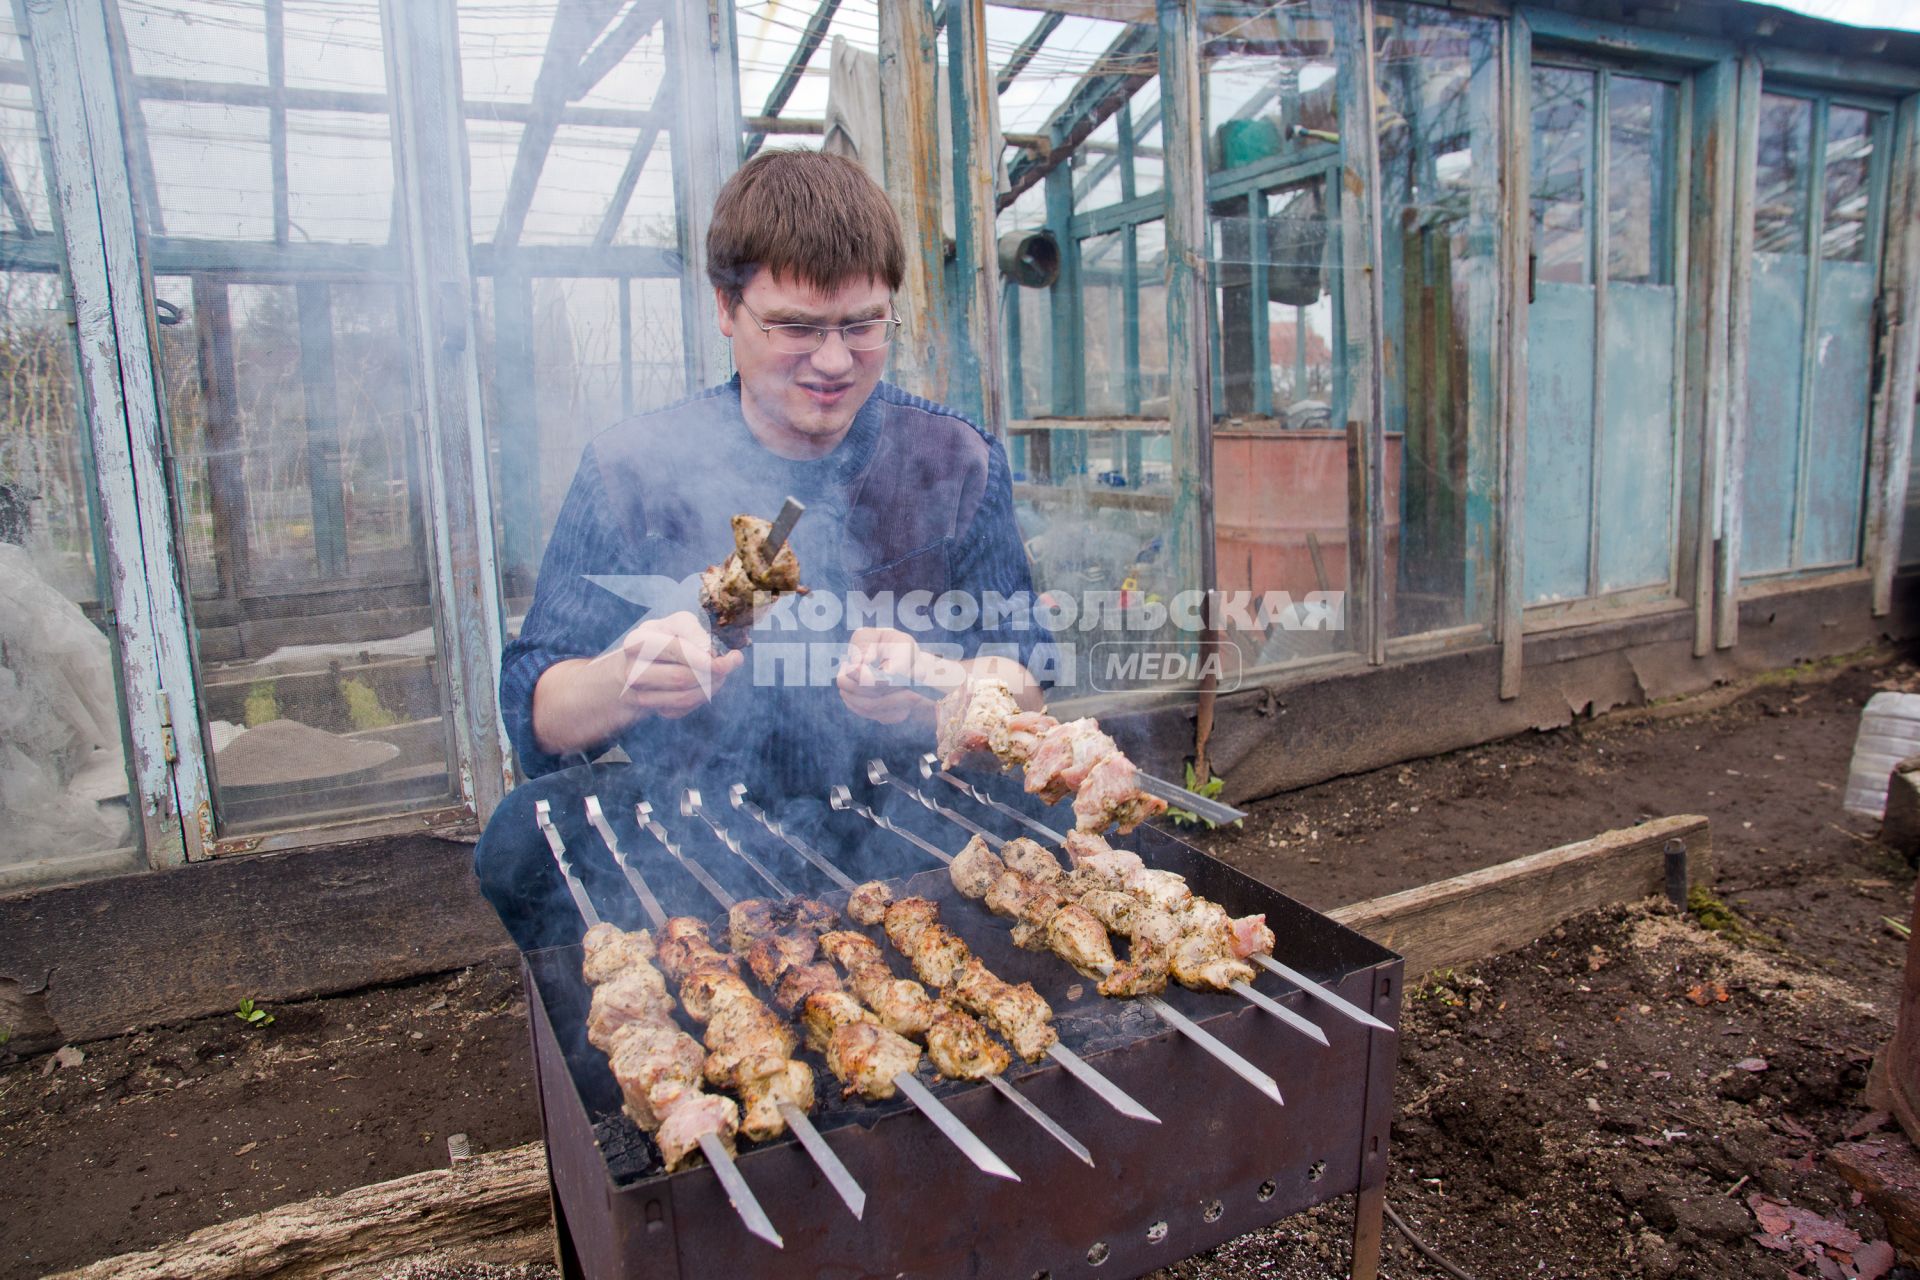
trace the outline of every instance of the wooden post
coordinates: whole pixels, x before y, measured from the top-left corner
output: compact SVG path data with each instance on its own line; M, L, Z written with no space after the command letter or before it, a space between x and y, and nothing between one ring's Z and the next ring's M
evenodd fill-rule
M1206 169L1200 77L1202 50L1195 0L1157 0L1165 159L1163 180L1166 199L1167 319L1169 350L1169 411L1174 495L1167 534L1174 590L1210 590L1216 585L1213 492L1211 351L1208 314Z
M949 0L947 27L955 233L956 243L949 313L956 325L952 355L950 393L958 407L994 435L1003 436L1006 430L999 314L999 278L995 230L997 155L1000 140L992 131L989 105L997 95L986 40L984 0Z
M1694 613L1693 654L1704 658L1713 648L1717 590L1716 549L1724 535L1724 499L1729 433L1731 303L1736 234L1728 219L1735 207L1740 93L1738 61L1727 58L1703 70L1697 78L1692 122L1702 178L1692 186L1687 239L1692 244L1685 287L1683 385L1689 389L1682 421L1687 441L1696 442L1699 451L1691 590Z
M1758 59L1749 54L1739 59L1734 128L1733 222L1728 279L1728 338L1726 384L1726 429L1721 461L1724 479L1715 500L1720 504L1719 545L1714 568L1714 646L1719 649L1731 648L1737 641L1745 457L1749 423L1749 373L1753 231L1762 69Z
M1497 543L1500 555L1498 636L1501 644L1499 695L1503 700L1518 698L1522 687L1524 615L1524 515L1525 511L1531 210L1530 206L1531 38L1527 18L1517 15L1504 25L1503 46L1507 127L1503 139L1505 229L1502 246L1505 298L1501 327L1502 411L1499 433L1503 464Z
M348 575L349 553L341 469L341 455L330 286L325 280L302 280L296 286L302 381L305 395L305 433L310 503L318 575L323 578L343 579Z
M403 252L410 342L417 375L427 502L451 757L458 762L461 793L482 821L489 817L511 783L511 762L498 711L497 669L504 642L477 353L465 142L454 0L384 0L382 14L388 77L393 93L396 187L403 205Z
M227 285L208 273L197 273L192 279L193 319L198 350L197 363L205 426L213 547L222 596L236 600L249 578L249 534L250 500L245 480L244 441L240 426Z
M201 857L213 840L214 816L202 740L183 577L176 555L165 467L150 284L141 256L132 190L105 10L101 4L28 0L26 23L51 158L51 198L68 261L89 436L95 462L118 658L132 750L131 768L148 862L159 867Z
M940 153L936 95L937 36L926 0L891 0L879 6L881 94L889 109L882 113L884 169L888 194L904 229L907 251L906 273L896 304L904 320L891 355L890 379L912 392L943 403L948 396L948 369L942 357L941 335L945 332L947 309L944 282L945 244L941 218L942 157Z
M1915 312L1920 295L1920 94L1903 98L1897 110L1893 154L1894 170L1888 210L1883 296L1888 299L1887 321L1882 334L1882 384L1874 412L1867 527L1867 560L1873 574L1873 614L1881 617L1891 610L1893 580L1900 560L1915 410L1916 370L1920 368L1920 315Z
M721 185L739 168L742 142L739 77L735 48L734 6L729 3L709 4L707 0L674 0L667 17L668 57L677 88L671 150L682 262L681 293L689 389L713 385L731 376L731 349L718 327L707 270L705 230Z

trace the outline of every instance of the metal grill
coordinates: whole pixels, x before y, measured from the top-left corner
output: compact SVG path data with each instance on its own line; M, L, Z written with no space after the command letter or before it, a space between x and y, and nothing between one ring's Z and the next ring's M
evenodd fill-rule
M1053 1061L1014 1065L1007 1082L1087 1147L1091 1168L985 1083L924 1079L934 1096L1017 1173L1019 1182L986 1176L969 1164L904 1096L877 1103L843 1097L822 1067L814 1123L868 1196L857 1221L792 1135L740 1150L735 1164L785 1242L779 1250L746 1230L713 1169L704 1164L666 1175L654 1143L627 1119L605 1057L585 1042L588 995L577 945L524 957L537 1076L563 1264L570 1276L603 1277L854 1275L1133 1276L1328 1200L1357 1192L1356 1276L1376 1257L1396 1045L1393 1037L1263 971L1258 994L1317 1027L1324 1045L1247 999L1168 987L1167 1004L1277 1082L1286 1105L1276 1105L1138 1000L1107 1000L1056 956L1015 948L1003 921L955 891L945 871L911 839L956 852L968 832L882 782L859 788L853 806L874 805L886 831L851 809L819 811L801 840L806 850L855 881L895 874L896 892L935 899L944 922L1007 982L1031 982L1053 1007L1062 1043L1158 1116L1158 1126L1124 1117ZM639 898L606 849L608 834L666 912L713 918L718 905L701 878L731 897L774 897L768 880L841 906L846 896L818 866L735 801L682 814L679 798L653 797L641 815L630 770L597 768L548 789L555 836L600 915L615 922L644 925ZM1265 912L1276 937L1275 959L1390 1025L1398 1019L1400 960L1390 952L1182 842L1147 828L1119 842L1235 913ZM1014 817L954 788L941 806L1003 836L1024 834ZM1048 815L998 778L964 777L986 797L1044 823ZM716 779L702 795L728 797L733 779ZM603 821L589 823L586 796L598 797Z

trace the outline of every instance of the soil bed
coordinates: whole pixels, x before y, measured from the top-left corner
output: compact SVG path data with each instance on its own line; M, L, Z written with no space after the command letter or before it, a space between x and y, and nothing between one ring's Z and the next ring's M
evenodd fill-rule
M1870 1121L1857 1097L1871 1051L1889 1034L1904 948L1881 917L1907 918L1913 874L1869 839L1874 824L1842 813L1839 800L1860 708L1875 690L1920 685L1912 664L1874 654L1847 665L1764 682L1743 694L1628 714L1315 786L1262 805L1239 830L1198 834L1197 843L1320 908L1394 891L1670 813L1710 816L1722 897L1769 941L1729 943L1684 918L1641 909L1588 916L1522 952L1409 989L1388 1197L1418 1233L1480 1280L1556 1277L1751 1277L1871 1273L1874 1253L1838 1250L1848 1228L1870 1243L1885 1232L1820 1160L1824 1151ZM504 963L399 987L275 1008L273 1025L249 1028L230 1015L83 1046L85 1061L63 1068L49 1054L0 1069L0 1275L30 1276L175 1238L203 1225L317 1194L445 1165L452 1133L487 1151L538 1137L517 975ZM1161 1272L1161 1277L1315 1277L1344 1274L1347 1206L1338 1204ZM1387 1276L1440 1276L1389 1228ZM1808 1216L1766 1248L1754 1207L1778 1228L1783 1205ZM431 1275L503 1274L453 1265Z

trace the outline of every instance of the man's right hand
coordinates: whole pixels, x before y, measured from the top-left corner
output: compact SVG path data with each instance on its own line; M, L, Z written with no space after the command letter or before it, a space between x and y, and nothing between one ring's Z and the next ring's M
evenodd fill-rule
M636 720L650 714L669 719L681 718L709 702L727 677L745 662L745 652L736 649L718 657L712 655L712 638L700 619L690 612L682 611L660 618L640 622L623 637L618 652L622 660L621 703L637 712Z
M538 679L533 696L533 731L540 749L557 756L594 750L648 716L680 719L708 703L729 676L746 661L739 649L718 657L712 656L712 640L701 617L686 611L638 623L611 649L595 659L573 659L554 664Z

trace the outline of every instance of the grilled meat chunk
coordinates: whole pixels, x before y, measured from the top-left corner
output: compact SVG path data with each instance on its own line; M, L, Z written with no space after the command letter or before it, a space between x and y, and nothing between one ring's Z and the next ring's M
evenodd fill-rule
M589 930L584 941L583 977L591 985L597 985L610 979L624 969L638 963L651 964L656 954L652 936L648 931L626 932L613 925L602 923Z
M893 893L885 883L880 881L870 881L859 885L851 892L847 905L847 915L857 923L868 927L881 924L887 907L893 902Z
M749 969L760 983L769 988L776 987L787 970L812 962L819 953L815 936L809 931L768 934L753 942L745 952Z
M847 1095L857 1093L871 1100L883 1100L893 1097L898 1088L893 1084L894 1076L915 1071L921 1056L921 1048L872 1021L857 1021L836 1027L831 1033L825 1054L830 1069L843 1083Z
M806 1044L815 1051L824 1053L829 1048L835 1028L855 1023L868 1022L878 1026L877 1020L849 993L837 989L813 993L800 1005L800 1017L806 1032Z
M942 1004L925 1036L927 1053L939 1074L952 1079L977 1080L1004 1072L1012 1060L1007 1050L991 1038L986 1029L969 1014L949 1004Z
M1116 962L1106 929L1087 909L1076 904L1068 904L1052 914L1045 924L1048 947L1086 977L1101 978Z
M1154 869L1144 868L1128 876L1125 887L1126 891L1146 902L1176 915L1195 899L1184 878L1175 873Z
M698 1089L704 1053L697 1042L671 1024L658 1022L637 1022L624 1025L612 1036L607 1047L611 1069L630 1114L642 1129L655 1129L662 1113L658 1108L673 1100L676 1085L679 1091Z
M1076 900L1112 932L1130 936L1136 911L1149 908L1140 900L1128 894L1108 889L1092 889L1079 895Z
M813 962L789 968L780 979L775 995L776 1001L782 1008L790 1011L802 1007L813 994L840 990L840 982L831 965L821 962Z
M1024 785L1027 792L1038 795L1048 804L1056 803L1081 787L1089 770L1101 759L1117 750L1114 740L1100 729L1096 720L1084 718L1061 724L1047 732L1026 764Z
M1004 681L982 677L964 685L941 700L936 710L936 747L944 764L951 767L972 754L991 750L994 734L1022 711Z
M1066 872L1052 853L1033 840L1019 837L1007 842L1000 852L1000 859L1008 869L1017 871L1042 884L1058 888L1062 886L1066 878Z
M887 907L883 916L884 929L889 939L902 954L911 957L915 949L915 941L920 931L929 926L938 924L938 906L929 899L914 897L896 900Z
M682 985L693 975L703 971L724 970L738 974L739 956L720 953L708 938L705 922L691 917L675 917L666 922L661 939L657 942L659 967L676 986Z
M1104 899L1107 895L1129 905L1122 907L1127 921L1125 933L1129 940L1128 957L1100 982L1098 989L1103 996L1127 997L1158 993L1166 988L1170 973L1173 951L1180 938L1180 931L1172 916L1166 912L1123 894L1100 891Z
M1060 724L1056 718L1043 712L1021 711L1013 715L992 731L990 738L990 749L1005 768L1021 767L1028 763L1047 733Z
M1087 771L1073 802L1077 830L1100 833L1110 825L1117 825L1121 834L1128 834L1143 822L1163 814L1169 808L1166 801L1143 790L1138 786L1137 769L1127 757L1117 750L1094 763Z
M903 948L921 981L942 990L950 984L971 955L964 941L940 924L934 924L919 930L911 950Z
M982 836L975 835L955 857L949 868L950 877L957 891L969 898L979 899L985 895L988 888L1006 869L1000 857L993 853Z
M590 1043L606 1053L616 1031L629 1023L670 1019L675 1004L658 972L649 966L632 966L594 989L587 1020L587 1034Z
M742 513L731 520L736 549L721 563L710 567L701 574L700 598L716 629L745 629L782 594L805 590L799 584L799 564L789 541L771 558L766 552L772 522Z
M831 932L821 937L821 949L846 972L848 986L856 997L865 1004L887 1029L906 1036L923 1036L932 1023L937 1007L920 983L895 977L887 966L880 948L864 935L848 932Z
M740 1094L743 1104L739 1132L753 1142L777 1137L787 1129L786 1121L780 1110L782 1104L789 1104L804 1112L811 1110L815 1101L812 1071L804 1064L777 1053L716 1051L706 1059L705 1075L708 1082Z
M806 931L816 932L833 927L837 917L830 906L812 899L793 898L784 900L748 899L736 903L728 912L729 943L736 954L747 955L756 941L776 933Z
M1059 1036L1050 1023L1053 1017L1051 1009L1029 983L1009 984L995 975L977 958L969 958L945 993L953 1003L982 1019L1007 1041L1022 1058L1030 1062L1042 1057Z
M1236 981L1251 981L1255 975L1251 966L1233 955L1229 936L1219 929L1181 933L1172 955L1172 973L1175 979L1190 989L1215 991L1228 989Z
M1276 943L1275 935L1266 922L1264 912L1233 919L1231 923L1233 934L1232 950L1237 958L1245 959L1257 954L1270 955Z
M730 1154L734 1152L734 1136L739 1127L739 1109L732 1100L718 1095L699 1093L686 1098L672 1108L654 1134L669 1171L677 1170L698 1147L699 1139L703 1134L715 1134Z
M834 931L819 936L819 950L834 963L848 970L867 964L881 964L884 968L884 956L879 946L864 934L850 931Z

